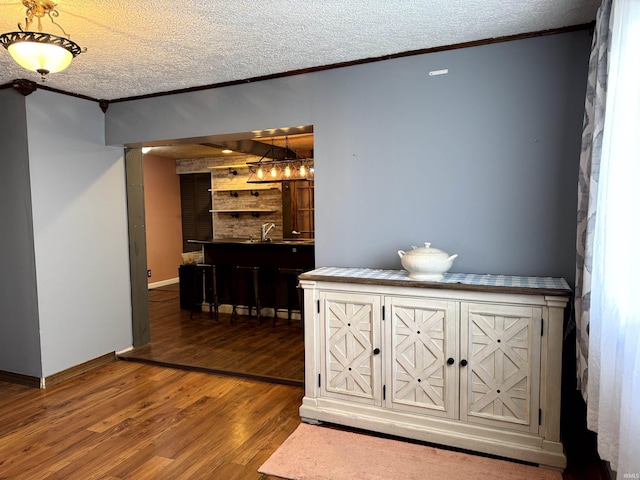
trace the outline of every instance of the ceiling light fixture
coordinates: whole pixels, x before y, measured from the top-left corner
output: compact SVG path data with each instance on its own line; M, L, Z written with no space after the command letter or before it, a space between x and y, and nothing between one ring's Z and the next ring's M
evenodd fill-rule
M301 180L314 180L314 174L313 159L301 157L298 153L289 148L288 137L285 137L284 158L278 158L283 156L282 154L278 155L276 150L282 150L282 147L275 146L273 137L271 146L265 155L257 162L247 162L246 164L249 168L250 173L247 183L260 183L277 182Z
M56 4L49 0L21 0L26 9L25 29L18 23L19 31L7 33L0 35L0 44L5 47L16 62L26 69L39 73L43 82L47 74L61 71L68 67L74 57L86 51L69 39L69 35L54 19L60 15L55 8ZM62 31L65 37L42 32L42 25L41 18L47 15L52 23ZM38 32L28 30L36 17Z

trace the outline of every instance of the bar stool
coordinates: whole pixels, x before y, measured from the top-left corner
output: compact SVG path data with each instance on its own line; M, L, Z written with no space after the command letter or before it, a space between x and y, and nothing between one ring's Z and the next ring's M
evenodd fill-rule
M230 321L232 324L237 313L237 306L247 306L249 315L252 316L253 308L255 305L258 325L261 325L261 309L259 285L259 277L260 267L256 266L240 266L236 265L232 272L232 288L231 292L232 310Z
M197 305L201 309L203 303L209 303L209 316L211 317L213 311L215 314L215 319L218 320L218 300L216 266L209 264L195 264L192 294L192 307L190 313L190 319L192 319L194 310ZM201 292L196 292L197 287L201 287ZM197 300L202 299L202 303Z
M278 308L287 308L287 314L288 322L291 323L292 311L298 310L304 326L302 290L298 287L298 276L305 271L299 268L286 268L282 267L276 269L276 277L274 283L275 292L274 299L274 315L273 322L275 326Z

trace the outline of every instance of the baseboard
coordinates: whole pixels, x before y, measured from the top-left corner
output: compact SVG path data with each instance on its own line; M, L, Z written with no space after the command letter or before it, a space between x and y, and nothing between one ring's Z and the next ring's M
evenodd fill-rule
M116 356L115 351L102 356L67 369L52 375L43 379L41 386L42 389L62 382L68 379L109 363L116 361Z
M135 349L133 348L135 347L131 346L123 350L116 352L116 357L121 356L119 355L125 354Z
M179 279L177 276L176 278L168 279L148 284L148 289L152 289L161 287L165 286L179 283Z
M41 388L41 379L38 377L5 371L0 371L0 381L22 385L35 388Z
M232 305L226 304L220 304L218 307L218 312L224 314L231 314L233 310ZM270 307L263 307L261 310L261 317L268 318L272 318L274 315L274 309ZM246 316L250 315L248 307L244 306L236 306L236 313L239 315ZM277 319L288 319L288 313L286 309L278 309L277 314ZM300 312L296 310L292 310L291 315L291 320L301 320ZM210 308L209 303L202 303L202 312L209 312ZM255 314L255 307L251 313Z

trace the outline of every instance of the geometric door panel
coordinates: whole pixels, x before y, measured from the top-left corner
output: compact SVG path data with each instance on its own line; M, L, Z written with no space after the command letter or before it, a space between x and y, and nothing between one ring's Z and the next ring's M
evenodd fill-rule
M496 425L534 433L538 431L539 388L541 312L541 308L503 305L461 304L461 337L462 355L468 362L467 367L461 367L461 420Z
M326 342L322 350L321 364L323 372L321 382L322 395L347 399L351 401L379 405L381 401L381 362L379 354L374 354L374 349L380 348L380 297L373 295L348 294L320 291L321 312L320 318L324 319L323 329Z
M391 340L387 352L391 357L390 362L391 368L386 377L387 406L399 410L457 419L458 411L458 370L457 365L447 363L448 358L458 358L457 325L457 303L437 300L395 297L386 297L386 308L389 317L383 322L387 328L386 337Z

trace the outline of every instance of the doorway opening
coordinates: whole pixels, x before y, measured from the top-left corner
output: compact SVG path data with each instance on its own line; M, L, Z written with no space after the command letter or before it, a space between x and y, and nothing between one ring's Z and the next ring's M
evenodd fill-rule
M217 319L205 309L185 308L178 275L164 283L155 274L153 255L152 224L146 217L146 206L143 201L146 246L144 272L153 272L147 283L153 287L146 291L147 315L142 312L134 317L134 331L149 331L149 340L122 357L129 359L225 374L265 379L274 382L302 385L304 381L304 348L302 322L295 315L292 320L276 315L275 323L267 316L259 326L255 317L245 312L231 321L230 312L221 311ZM313 182L298 182L294 184L281 184L277 193L281 208L278 219L279 235L284 238L314 239ZM173 148L174 152L167 155L167 146L157 147L138 159L141 164L149 159L173 157L177 165L181 162L194 173L215 176L215 172L223 172L231 178L237 176L224 163L237 164L242 154L231 156L204 154L184 160L179 158L186 150L202 148L204 144L210 149L225 143L224 139L216 137L216 144L199 139L197 144L181 144ZM228 235L223 221L233 218L237 225L246 220L258 220L257 215L246 218L233 217L227 212L215 212L215 199L221 189L212 184L207 194L211 200L211 240ZM313 155L313 135L306 131L304 141L310 148L303 153ZM209 168L204 172L193 171L203 168L201 159L213 159L213 165L220 168ZM181 227L178 255L189 250L185 245ZM147 175L145 171L144 180L144 199L148 201ZM178 185L185 174L183 170L177 178ZM141 280L132 276L132 284ZM250 189L247 193L254 197L254 192ZM140 149L131 149L134 154ZM239 134L230 137L237 138Z

